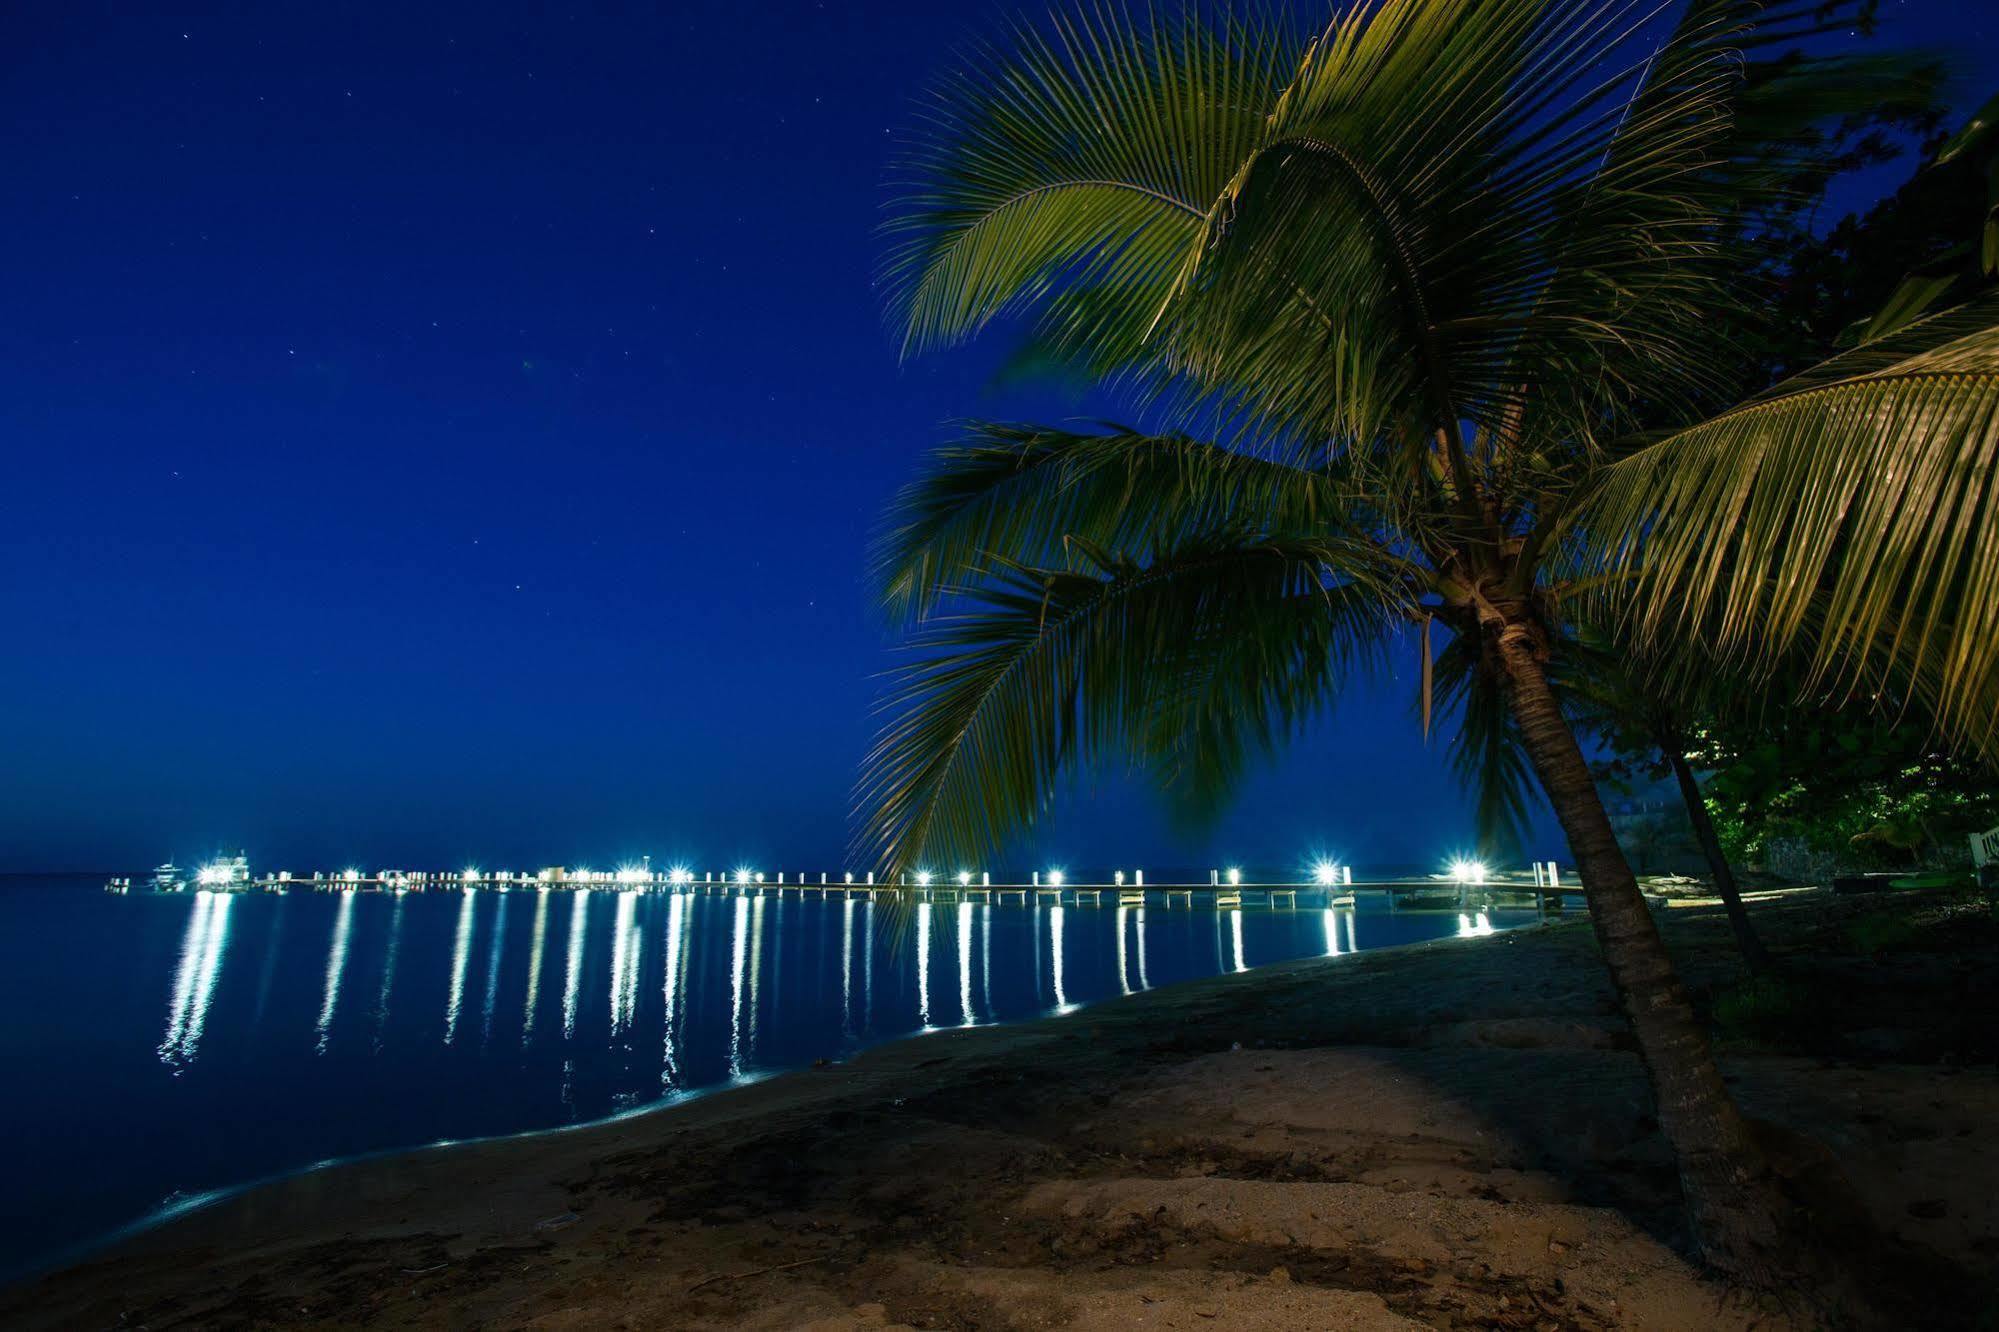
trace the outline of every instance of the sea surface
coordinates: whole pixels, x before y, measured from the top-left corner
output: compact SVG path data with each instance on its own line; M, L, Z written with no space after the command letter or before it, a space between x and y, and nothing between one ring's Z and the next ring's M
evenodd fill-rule
M72 1258L133 1226L236 1186L352 1156L470 1138L553 1129L638 1110L929 1029L1033 1018L1143 989L1299 957L1353 952L1479 929L1481 921L1447 912L1393 912L1363 893L1358 909L925 904L893 922L888 901L602 890L106 894L98 879L0 879L0 1065L9 1075L0 1115L9 1205L0 1211L0 1277L14 1277ZM1532 910L1487 912L1482 924L1501 929L1534 919Z

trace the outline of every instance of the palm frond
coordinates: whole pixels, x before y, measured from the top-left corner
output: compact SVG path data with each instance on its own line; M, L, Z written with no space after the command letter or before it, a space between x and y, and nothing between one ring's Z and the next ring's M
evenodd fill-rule
M1164 686L1137 741L1136 760L1163 795L1176 822L1192 832L1211 828L1254 765L1271 759L1315 716L1330 708L1340 687L1380 667L1387 638L1400 621L1399 603L1370 580L1325 586L1259 607L1222 633L1209 635L1198 651L1160 664Z
M1516 851L1526 844L1537 785L1497 674L1481 668L1478 639L1468 634L1453 637L1435 661L1437 704L1441 710L1455 714L1458 723L1450 736L1448 753L1451 767L1461 785L1472 794L1480 854L1490 857Z
M1716 199L1702 176L1723 148L1739 62L1727 39L1741 34L1740 5L1709 5L1655 54L1632 46L1649 9L1583 0L1388 0L1337 19L1308 56L1259 144L1214 204L1175 289L1183 308L1173 329L1189 371L1211 382L1248 386L1271 416L1365 439L1412 413L1446 431L1465 418L1495 429L1523 396L1548 391L1595 403L1717 378L1711 316L1732 299L1723 271L1702 260L1713 251Z
M937 451L925 472L899 492L873 551L873 572L888 610L899 617L922 618L942 595L997 559L1028 566L1058 566L1070 561L1072 542L1138 555L1211 531L1336 532L1355 523L1336 460L1304 454L1285 462L1239 453L1190 436L1111 428L1092 434L1021 424L974 422L954 444Z
M963 857L989 850L1036 821L1062 774L1092 762L1118 758L1138 767L1154 762L1204 781L1269 735L1273 717L1299 714L1338 683L1339 667L1358 658L1395 591L1378 583L1371 551L1325 540L1216 533L1191 536L1142 563L1092 549L1086 572L998 564L953 613L930 620L908 644L913 660L896 674L883 705L890 717L866 761L856 798L867 819L858 839L862 855L894 872L927 854ZM1316 600L1325 614L1305 612Z
M1046 30L1020 24L1009 35L1008 50L985 45L936 92L894 198L886 273L891 314L911 352L963 339L1001 316L1034 311L1050 341L1103 362L1132 352L1163 298L1207 207L1263 130L1264 120L1294 62L1297 43L1272 25L1252 20L1207 21L1193 14L1139 18L1108 9L1054 18Z
M1895 676L1935 703L1939 722L1957 738L1989 752L1999 741L1999 603L1988 591L1999 577L1999 294L1931 317L1831 360L1706 423L1677 432L1610 466L1580 515L1586 560L1621 576L1606 585L1611 611L1653 651L1680 637L1725 657L1766 664L1802 645L1809 652L1813 682L1830 677L1863 689Z

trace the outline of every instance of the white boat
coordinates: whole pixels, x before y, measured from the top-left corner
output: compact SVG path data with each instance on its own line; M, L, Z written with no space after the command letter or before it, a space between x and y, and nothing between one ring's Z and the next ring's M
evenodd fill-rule
M154 870L150 886L156 891L167 892L182 891L186 886L186 881L181 870L170 861L159 866Z

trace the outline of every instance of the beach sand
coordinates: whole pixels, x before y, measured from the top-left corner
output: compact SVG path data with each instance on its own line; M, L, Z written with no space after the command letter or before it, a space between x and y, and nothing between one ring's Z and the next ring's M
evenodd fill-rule
M468 1326L507 1328L1074 1328L1078 1329L1741 1328L1790 1326L1783 1308L1728 1295L1689 1260L1673 1170L1585 922L1296 963L1163 989L1036 1023L928 1035L641 1116L567 1132L443 1148L321 1170L264 1186L146 1233L107 1255L0 1296L0 1320L13 1327ZM1999 1077L1992 1064L1993 925L1973 906L1934 897L1858 902L1813 892L1758 904L1755 918L1804 975L1809 999L1778 1034L1723 1041L1726 1074L1831 1229L1863 1210L1888 1239L1877 1249L1918 1293L1912 1326L1965 1316L1999 1251ZM1696 906L1662 911L1672 948L1703 1001L1739 976L1719 912Z

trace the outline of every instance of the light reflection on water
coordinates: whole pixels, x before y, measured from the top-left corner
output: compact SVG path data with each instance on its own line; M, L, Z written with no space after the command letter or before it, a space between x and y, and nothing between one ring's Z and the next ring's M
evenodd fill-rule
M200 894L190 915L168 1011L166 1035L159 1049L161 1061L177 1070L195 1058L226 948L232 896L227 894Z
M342 894L335 921L325 974L325 995L316 1029L318 1037L315 1051L325 1054L332 1023L336 1012L341 979L344 972L355 894ZM447 1029L446 1041L451 1038Z
M880 912L873 900L574 890L534 892L532 908L507 892L107 895L51 881L0 893L0 1002L22 1018L6 1054L21 1094L0 1099L0 1140L38 1144L30 1160L12 1168L24 1205L0 1222L0 1238L25 1264L186 1195L356 1153L564 1125L828 1057L922 1029L1013 1020L1261 963L1505 927L1533 919L1532 911L1393 913L1375 907L1293 910L945 902ZM46 960L27 940L68 940L75 949Z

